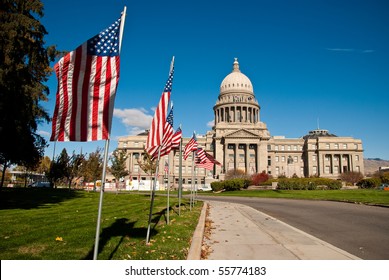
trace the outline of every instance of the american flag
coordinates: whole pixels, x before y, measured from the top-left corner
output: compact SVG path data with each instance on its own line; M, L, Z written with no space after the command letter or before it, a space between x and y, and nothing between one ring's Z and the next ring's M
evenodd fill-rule
M178 128L174 134L173 135L172 140L172 144L171 149L178 149L180 146L181 141L182 137L182 132L181 128Z
M167 161L165 161L165 163L164 170L167 175L169 171L169 166Z
M173 78L174 70L174 56L171 65L168 79L167 81L161 97L157 108L155 112L147 139L145 149L150 155L154 155L162 145L163 138L164 134L166 120L167 108L170 98L172 87Z
M60 59L54 67L58 81L58 87L56 97L56 103L52 123L52 130L51 141L88 141L105 140L109 138L111 128L113 107L119 78L120 63L119 50L119 38L121 19L117 19L113 24L72 51Z
M188 156L189 156L192 151L196 151L197 149L197 141L195 133L194 132L192 137L185 147L184 152L184 160L186 160Z
M162 143L160 154L160 156L163 156L169 154L171 150L172 145L173 131L173 105L167 118L164 129L164 133ZM157 151L153 156L153 158L156 158L158 155Z
M206 160L207 159L205 151L201 148L198 148L196 152L197 160L198 158L198 163L204 163Z
M202 168L204 168L208 170L213 170L214 165L220 165L221 167L221 163L214 159L211 155L204 151L206 157L204 161L202 162L199 161L199 159L196 163L197 167Z

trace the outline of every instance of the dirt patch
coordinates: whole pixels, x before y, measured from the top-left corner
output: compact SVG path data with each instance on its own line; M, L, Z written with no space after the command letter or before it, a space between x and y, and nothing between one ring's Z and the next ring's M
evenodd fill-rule
M209 218L210 207L209 203L206 210L206 215L203 239L202 243L201 254L201 259L203 259L204 260L208 258L209 254L213 251L207 243L207 240L210 240L210 237L212 233L212 230L216 228L213 225L214 222Z

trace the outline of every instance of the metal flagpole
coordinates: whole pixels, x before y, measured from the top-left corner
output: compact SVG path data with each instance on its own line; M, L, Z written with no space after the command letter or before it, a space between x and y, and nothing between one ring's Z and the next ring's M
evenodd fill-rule
M191 186L190 203L190 211L192 210L193 198L194 200L193 195L194 178L194 161L195 153L196 152L192 151L192 167L191 171L192 175Z
M109 139L107 139L105 143L104 158L103 167L102 180L100 188L100 195L98 213L97 221L96 232L95 242L93 260L97 260L98 251L99 243L100 228L101 222L101 216L103 200L104 189L105 185L106 169L108 158Z
M110 143L109 135L108 138L105 143L104 156L103 167L101 184L100 189L100 195L98 213L96 231L95 242L93 260L97 260L98 251L99 243L99 239L101 223L101 218L103 199L104 190L106 177L106 170L108 159L109 141ZM119 53L120 53L125 20L126 12L126 7L125 5L121 18L121 20L119 36Z
M168 155L168 162L167 179L167 224L171 223L170 222L170 190L170 178L169 174L170 168L170 152Z
M179 183L178 190L179 208L179 217L181 214L181 207L182 189L182 138L180 139L179 152ZM181 128L181 125L180 126Z
M158 155L157 160L156 171L153 186L151 197L150 209L149 213L148 226L146 240L146 244L149 244L150 238L151 222L152 216L152 212L154 201L156 186L157 178L159 170L160 154L161 148L160 146L158 149Z

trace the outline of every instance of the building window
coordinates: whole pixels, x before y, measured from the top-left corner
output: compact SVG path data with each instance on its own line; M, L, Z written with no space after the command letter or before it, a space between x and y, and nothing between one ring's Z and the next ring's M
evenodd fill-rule
M269 151L271 150L271 145L267 145L268 152Z
M275 175L279 175L279 167L277 165L276 169L275 173L277 174Z
M272 157L268 156L268 166L271 166L271 158Z
M282 156L281 159L282 162L285 162L285 156Z
M293 148L294 151L297 151L297 145L294 145Z
M276 156L275 159L276 162L279 162L279 156Z
M316 144L312 144L311 147L312 149L316 149Z
M279 149L278 144L277 146L276 144L274 148L277 152Z
M289 151L291 150L291 146L289 144L287 147L288 152Z
M356 155L355 158L356 161L359 161L359 155Z
M312 161L316 161L317 160L317 156L316 155L312 155Z
M325 173L328 174L330 173L330 166L325 166Z
M356 172L360 172L360 166L356 166Z
M281 151L284 151L285 150L285 146L283 145L281 145Z
M312 174L315 175L317 174L317 166L313 166L312 170Z
M297 163L298 161L298 157L296 156L294 156L294 162Z
M343 144L343 149L347 149L347 144Z
M139 142L134 142L134 147L139 147Z
M326 145L326 149L330 149L330 144L328 143L326 143L325 147Z
M339 149L339 144L337 143L334 144L334 149Z

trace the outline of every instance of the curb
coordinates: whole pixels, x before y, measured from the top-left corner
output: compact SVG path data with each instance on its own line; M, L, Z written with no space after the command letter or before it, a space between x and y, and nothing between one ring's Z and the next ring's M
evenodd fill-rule
M187 260L200 260L201 258L201 254L203 238L204 233L206 216L206 212L208 205L208 204L205 200L203 206L203 207L200 215L198 224L194 232L192 239L191 245L188 253Z

